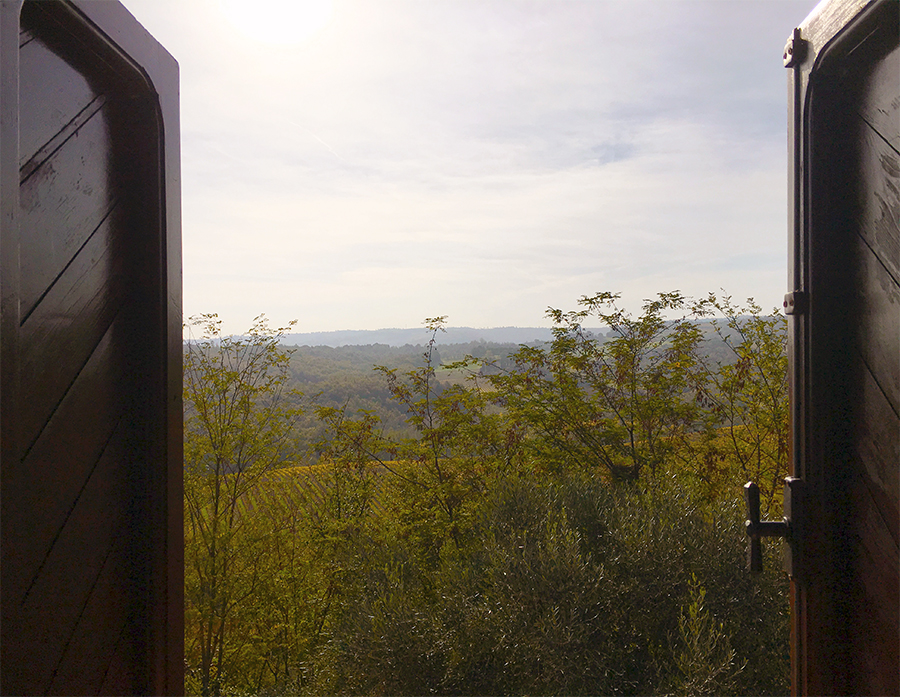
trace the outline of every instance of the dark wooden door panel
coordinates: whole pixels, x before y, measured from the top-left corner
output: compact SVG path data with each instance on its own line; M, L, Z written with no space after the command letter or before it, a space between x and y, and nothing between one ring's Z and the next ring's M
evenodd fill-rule
M20 188L20 260L22 317L27 317L89 237L106 218L115 203L116 199L108 170L112 156L109 129L105 116L106 109L101 109L24 181Z
M180 351L180 228L178 172L177 65L117 1L27 0L20 6L4 2L0 12L2 37L0 185L0 282L2 315L2 461L0 465L0 532L2 536L0 651L0 693L22 695L65 694L178 694L183 690Z
M858 126L863 146L860 163L861 189L859 193L860 217L860 234L895 282L900 281L900 156L881 135L875 132L868 124L863 123Z
M109 567L122 574L123 551L115 555L116 547L129 546L128 509L123 503L130 497L130 484L121 466L122 457L127 455L126 429L120 428L108 445L47 554L19 609L17 620L21 628L40 628L40 631L21 632L19 641L9 648L13 656L19 653L22 685L40 685L43 691L49 692L54 677L79 626L92 618L84 616L102 572ZM114 625L113 631L117 633L128 619L128 603L124 602L117 605L107 605L103 612ZM47 598L66 598L69 602L59 605L50 605ZM40 655L39 661L29 659Z
M857 94L859 108L852 113L850 134L856 134L855 161L848 165L847 186L857 190L854 232L849 265L856 268L847 274L844 286L854 297L855 350L850 358L854 387L850 395L855 426L848 435L854 453L849 462L850 507L847 533L852 536L850 572L853 578L850 622L851 690L866 694L897 694L900 669L900 635L897 616L900 611L900 550L898 546L897 514L900 461L895 458L888 472L879 455L900 450L900 250L900 157L890 142L896 143L897 105L900 100L900 54L895 31L891 51L873 49L870 65L863 65L864 75ZM875 428L883 440L877 451L867 437ZM864 425L869 418L878 419L871 428ZM893 74L893 84L886 78Z
M863 88L858 104L858 114L890 144L895 151L900 151L900 136L897 125L900 120L900 100L896 93L896 86L900 69L900 52L895 46L884 58L876 62L863 79ZM897 17L892 20L894 32L898 29Z
M117 249L114 231L122 227L114 210L87 241L22 326L19 337L21 356L21 385L30 398L23 403L21 420L24 442L31 443L65 395L109 328L122 303L126 270L121 250Z
M47 694L93 695L116 694L132 694L142 680L135 680L134 671L135 658L134 653L133 623L128 614L113 610L128 608L131 594L121 581L122 577L130 573L129 556L130 539L127 530L120 530L86 601L47 690ZM127 656L130 671L121 676L106 689L102 688L110 673L118 651L124 652L129 650L131 654Z
M900 461L900 440L897 436L897 423L896 414L881 389L868 370L864 370L857 386L858 391L854 396L859 405L852 435L860 467L874 503L883 519L888 533L892 536L895 545L900 544L900 477L897 472Z
M851 687L852 693L867 695L896 695L898 687L897 674L900 670L897 660L900 650L897 609L900 605L900 561L896 539L888 527L881 511L872 498L868 482L857 476L852 483L851 505L856 523L853 532L856 537L854 548L855 597L851 599L852 614L849 624L852 645L850 659L854 678Z
M20 120L29 126L21 131L19 161L20 167L33 158L35 154L59 134L97 96L84 75L65 60L57 55L42 41L34 36L32 32L23 32L21 36L22 43L19 54L20 66L20 94L28 96L20 104Z
M836 2L822 3L798 30L809 52L792 71L793 174L799 185L795 190L792 288L809 292L809 310L791 319L795 459L794 475L806 479L802 568L794 586L794 691L815 695L853 694L890 695L900 694L900 154L900 26L897 0L873 0L856 4Z
M123 629L120 635L109 660L107 666L100 689L97 694L102 695L110 695L129 694L134 691L134 666L135 662L134 653L130 643L127 630Z
M7 564L4 568L4 598L20 605L43 564L49 551L65 525L82 489L99 462L123 416L122 411L124 372L114 361L115 347L111 328L34 444L14 468L5 462L3 484L6 491L16 491L16 496L4 496L2 521ZM41 511L40 515L31 515L30 511Z
M860 360L884 393L894 412L900 413L900 363L897 359L900 354L900 288L860 235L855 241L854 258L856 266L856 278L846 280L853 283L855 316L851 319L859 327L856 339Z

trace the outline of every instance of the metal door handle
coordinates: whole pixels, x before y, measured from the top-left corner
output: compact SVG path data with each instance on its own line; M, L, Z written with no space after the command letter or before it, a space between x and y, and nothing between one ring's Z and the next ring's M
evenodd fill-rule
M751 481L744 485L745 500L747 508L746 532L749 537L748 552L748 568L751 573L760 573L763 569L761 547L761 537L784 537L788 543L785 552L785 570L795 578L799 567L801 537L797 528L800 521L799 513L801 503L802 479L789 477L785 479L784 494L784 518L780 521L760 521L760 495L758 485Z

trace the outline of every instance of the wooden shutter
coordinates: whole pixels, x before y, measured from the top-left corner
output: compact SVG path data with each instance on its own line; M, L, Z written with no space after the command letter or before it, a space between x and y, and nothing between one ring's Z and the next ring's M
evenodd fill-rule
M792 215L794 238L791 268L792 289L805 296L804 311L791 317L792 408L794 435L794 475L805 479L806 503L802 563L794 583L794 692L817 695L846 694L895 695L900 693L900 614L898 572L900 461L900 185L900 11L896 0L869 2L833 2L821 5L800 27L791 74L792 96Z
M183 623L182 590L180 218L176 63L118 3L4 2L2 9L2 132L2 194L0 368L2 451L0 458L0 503L2 507L2 623L0 627L0 688L4 694L169 694L183 691Z

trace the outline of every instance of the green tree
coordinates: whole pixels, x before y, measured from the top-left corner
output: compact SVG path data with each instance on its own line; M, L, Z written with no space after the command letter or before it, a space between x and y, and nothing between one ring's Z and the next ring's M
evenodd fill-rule
M323 408L318 411L330 427L323 452L335 465L346 470L349 464L361 473L360 464L366 462L383 472L382 497L394 517L412 526L408 530L429 540L433 560L446 540L461 544L465 532L470 505L494 472L517 467L521 434L502 414L492 407L492 396L483 389L474 373L470 384L443 385L437 380L438 356L435 346L437 335L444 329L445 317L426 319L425 326L430 335L421 366L405 371L380 366L375 369L383 375L393 399L404 408L412 437L385 437L380 428L380 420L374 412L362 410L352 419L341 409ZM394 492L389 497L386 488Z
M301 694L315 675L315 657L320 647L335 601L339 599L341 578L334 571L333 564L323 564L323 546L319 526L310 514L316 504L310 467L278 469L260 481L243 506L244 514L249 514L263 544L256 549L248 548L247 552L256 552L256 561L262 570L254 594L244 599L240 622L232 625L231 642L249 637L250 643L234 667L228 683L231 692L284 697Z
M788 687L788 635L784 580L773 563L761 577L751 577L744 569L743 516L738 506L709 506L696 491L674 479L626 487L604 483L586 473L546 474L503 477L479 497L473 518L475 533L465 546L445 545L436 564L420 564L422 539L403 534L404 525L387 528L362 553L358 584L332 625L325 652L328 661L312 691L325 694L689 694L694 689L710 694L784 694Z
M707 391L701 327L689 317L672 322L665 312L690 310L689 302L674 293L647 304L640 319L602 307L602 315L614 321L606 342L581 330L589 312L559 313L557 339L547 348L522 348L517 355L519 369L479 378L468 385L438 385L430 352L423 367L405 372L384 370L393 394L405 407L416 436L402 441L383 438L375 414L341 415L332 441L334 462L373 463L382 474L364 524L355 524L354 560L340 559L353 589L332 618L314 691L353 694L647 694L699 690L721 694L780 694L786 689L787 637L783 579L773 564L763 578L752 579L744 570L743 518L739 503L712 497L689 473L705 444L708 412L699 396ZM606 438L626 471L618 472L590 455L590 437ZM489 380L493 389L479 390L478 380ZM628 480L632 486L614 486L613 481ZM558 432L569 428L561 446ZM615 301L607 294L596 302Z
M636 318L616 305L620 295L606 292L580 298L581 310L566 312L551 308L547 314L554 322L554 338L549 348L523 346L515 355L516 368L488 376L498 393L500 404L530 428L529 444L544 463L602 469L615 480L636 480L644 470L656 471L659 466L675 458L690 460L691 435L699 429L704 415L693 396L705 377L699 367L697 352L703 335L689 318L667 319L666 314L689 309L688 301L677 291L644 302L642 314ZM612 330L607 338L594 336L582 327L588 319L601 322Z
M420 364L376 370L407 422L386 432L381 410L323 406L314 411L323 434L316 466L285 467L295 422L277 342L244 353L257 367L232 371L222 352L232 349L213 316L205 320L206 339L187 348L199 352L185 383L201 396L188 407L187 604L189 686L206 694L782 694L787 688L787 608L783 576L772 563L756 578L744 572L743 506L729 495L764 458L750 436L764 431L765 421L754 422L752 402L780 364L778 321L722 301L693 303L678 293L660 294L636 318L617 308L618 295L603 293L583 298L577 312L549 311L556 325L554 342L545 347L520 347L513 364L496 362L490 371L473 359L468 383L446 382L435 345L445 318L427 320L430 341ZM249 405L226 429L251 445L209 435L202 412L225 415L210 404ZM734 358L716 362L703 342L713 326ZM240 397L224 384L265 384L275 389ZM592 336L582 325L599 320L610 328L606 337ZM715 487L706 486L706 459L719 460ZM696 321L705 311L727 316L711 325ZM235 458L235 452L260 452L257 458ZM198 368L208 356L209 374ZM769 448L770 435L756 439Z
M287 328L271 329L264 315L257 318L245 337L223 336L217 315L203 315L191 319L188 328L201 330L201 338L187 341L184 358L185 520L186 525L185 572L187 677L189 686L196 686L204 697L223 694L231 669L239 662L251 639L231 630L246 615L267 571L265 564L270 549L268 529L241 504L267 473L284 463L290 451L292 426L299 410L289 405L287 382L288 353L280 349L278 341Z
M701 393L701 401L711 414L713 421L721 430L718 438L710 442L712 460L717 456L728 463L726 476L734 486L753 479L760 487L763 514L770 512L774 504L780 501L783 479L788 473L790 432L788 390L787 327L786 319L776 307L770 315L764 315L760 306L751 299L742 307L734 303L730 296L710 295L694 305L695 315L702 317L713 315L712 326L729 351L729 360L705 365L708 388Z

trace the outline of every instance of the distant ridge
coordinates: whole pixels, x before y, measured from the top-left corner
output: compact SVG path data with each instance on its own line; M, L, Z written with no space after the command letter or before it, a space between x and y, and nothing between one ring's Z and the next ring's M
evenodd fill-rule
M349 330L285 334L281 343L285 345L338 347L343 346L380 344L398 347L406 345L424 345L430 340L430 333L423 327L417 328L391 328L375 330ZM549 341L553 338L551 328L527 327L502 327L492 328L448 327L445 332L439 332L437 340L440 345L458 344L474 342L523 344ZM606 328L595 328L591 331L605 333Z

